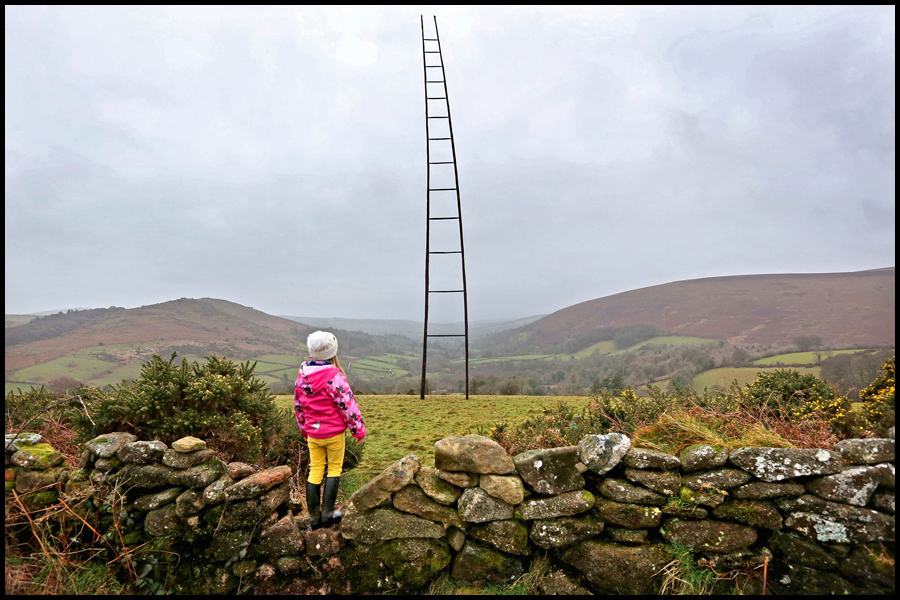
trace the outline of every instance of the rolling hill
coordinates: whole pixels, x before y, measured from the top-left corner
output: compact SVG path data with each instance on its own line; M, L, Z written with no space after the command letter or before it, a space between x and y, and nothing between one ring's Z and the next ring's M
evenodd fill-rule
M590 334L604 328L654 327L670 334L723 340L736 345L788 346L799 336L819 336L825 346L837 348L889 346L895 344L895 267L849 273L752 275L708 278L674 282L626 292L577 304L560 310L523 327L493 335L484 345L504 348L507 353L550 352L568 342L591 339Z

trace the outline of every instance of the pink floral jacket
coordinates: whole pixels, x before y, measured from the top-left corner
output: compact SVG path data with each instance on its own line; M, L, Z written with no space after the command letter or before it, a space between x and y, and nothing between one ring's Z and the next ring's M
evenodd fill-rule
M318 361L308 361L300 367L294 393L295 414L300 431L305 436L320 439L332 437L348 429L355 438L360 441L366 436L366 428L358 404L346 378L340 370L329 363Z

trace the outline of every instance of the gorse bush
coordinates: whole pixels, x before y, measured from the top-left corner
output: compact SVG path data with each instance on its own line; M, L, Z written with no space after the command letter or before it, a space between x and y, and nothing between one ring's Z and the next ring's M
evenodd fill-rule
M860 400L864 402L864 411L869 422L876 431L882 435L895 424L895 357L891 357L884 363L881 374L874 379L871 384L859 393Z
M141 439L151 440L156 439L168 443L189 435L205 439L212 447L229 456L251 461L282 462L288 455L289 449L300 436L291 412L277 407L264 382L253 375L254 363L236 364L228 359L210 355L204 365L182 359L177 365L174 351L168 361L156 355L142 365L140 376L131 383L123 383L107 391L94 389L89 392L88 413L78 413L74 419L74 425L80 432L79 439L84 441L103 433L122 431L134 433Z

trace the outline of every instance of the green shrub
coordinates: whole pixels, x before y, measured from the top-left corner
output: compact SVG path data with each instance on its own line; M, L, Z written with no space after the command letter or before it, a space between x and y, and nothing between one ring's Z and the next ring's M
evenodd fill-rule
M204 439L214 448L228 456L248 461L283 462L300 436L290 409L278 409L263 380L253 376L254 363L236 364L228 359L210 355L204 365L182 359L177 365L174 351L168 361L156 355L142 365L140 377L130 383L125 382L106 391L93 389L86 392L90 399L89 414L80 413L73 419L81 442L111 431L126 431L148 440L156 439L169 443L188 435Z
M869 386L859 392L859 396L864 405L864 413L869 424L879 435L884 435L887 429L895 425L895 357L891 357L884 363L881 374L875 378Z

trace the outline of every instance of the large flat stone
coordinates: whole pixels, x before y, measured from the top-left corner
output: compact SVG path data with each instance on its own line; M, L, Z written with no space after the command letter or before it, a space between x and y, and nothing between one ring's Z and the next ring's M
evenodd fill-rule
M519 475L533 490L541 494L555 495L583 488L585 483L578 466L579 462L579 455L577 446L569 446L556 448L531 450L516 455L513 460Z
M596 499L591 493L585 490L581 490L566 493L556 496L541 498L527 499L520 504L516 510L516 517L524 520L547 519L564 516L571 516L588 511L594 506Z
M887 438L873 438L871 439L853 439L843 440L834 445L834 450L840 453L844 460L857 464L872 464L895 461L895 440Z
M440 538L444 536L444 529L441 525L414 515L398 511L392 507L378 508L360 513L351 505L341 523L341 534L344 538L363 544L372 544L385 540L401 538Z
M496 520L507 520L512 518L515 511L515 507L489 494L480 487L466 489L458 501L459 514L462 519L468 522L478 523Z
M560 556L563 561L585 574L588 581L602 590L616 594L643 595L654 595L658 593L661 585L661 570L673 559L664 546L657 544L632 547L594 540L587 540L565 550Z
M631 447L631 439L622 434L615 433L601 435L597 434L586 435L579 441L578 448L580 461L590 470L599 474L603 474L614 468L625 456Z
M421 462L415 454L409 454L390 466L377 476L361 487L351 496L350 501L357 511L362 512L384 503L393 493L408 485L414 478L421 468Z
M435 468L445 471L458 472L504 474L516 473L516 469L512 459L499 444L487 437L473 434L464 436L451 436L440 440L435 443Z
M708 520L690 520L670 519L665 522L660 531L664 539L671 543L680 543L696 551L726 553L749 547L757 540L757 531L753 528L738 524Z
M797 477L816 475L825 475L839 472L841 468L841 456L837 452L820 449L747 447L738 449L732 452L729 457L731 463L764 481L771 482Z

